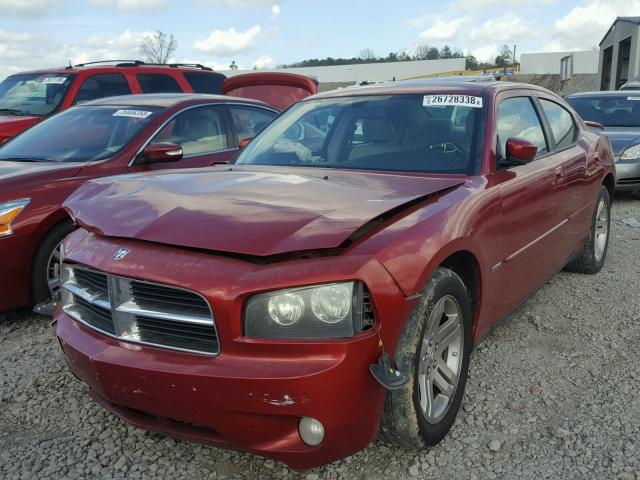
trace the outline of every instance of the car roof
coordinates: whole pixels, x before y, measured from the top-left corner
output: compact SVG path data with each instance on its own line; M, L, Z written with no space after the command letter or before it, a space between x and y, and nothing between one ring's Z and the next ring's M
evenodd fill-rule
M49 74L53 73L62 74L70 74L90 70L107 70L118 71L136 69L146 70L179 71L214 73L221 74L201 65L181 64L147 64L140 62L139 63L124 61L120 63L94 63L71 65L64 67L56 67L22 71L14 73L8 76L31 74Z
M551 91L535 85L523 83L499 81L491 77L458 77L447 77L389 82L345 88L322 93L309 97L301 101L310 99L357 96L374 95L419 94L439 93L446 92L471 95L482 95L488 90L497 92L498 91L513 89L528 89L549 92Z
M615 91L601 91L581 92L572 94L565 97L567 98L596 97L611 97L628 96L633 92L627 91L621 91L617 90Z
M238 102L257 105L273 109L273 107L265 103L258 100L239 97L234 97L221 95L190 93L158 93L154 94L141 94L114 96L98 99L80 104L83 106L89 105L94 106L126 106L135 107L148 106L168 108L187 102L200 103L214 102L225 103L231 103Z

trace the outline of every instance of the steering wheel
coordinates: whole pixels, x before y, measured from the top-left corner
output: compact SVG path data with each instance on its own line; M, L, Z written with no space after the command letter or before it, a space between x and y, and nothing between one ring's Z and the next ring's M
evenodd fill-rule
M461 145L451 142L442 142L440 143L435 143L429 144L425 146L425 150L439 150L446 154L452 153L456 153L460 155L465 156L469 153L466 148Z

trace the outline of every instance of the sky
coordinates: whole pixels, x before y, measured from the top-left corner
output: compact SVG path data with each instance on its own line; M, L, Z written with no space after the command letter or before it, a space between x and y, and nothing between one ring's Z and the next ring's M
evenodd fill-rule
M179 45L172 61L201 63L223 70L233 61L241 68L266 68L311 58L358 56L364 48L382 56L399 51L413 52L421 44L440 47L446 44L475 56L481 61L492 61L503 44L517 45L517 53L592 49L596 47L616 16L640 15L640 0L453 0L449 1L385 0L180 0L0 0L0 78L21 70L65 65L105 59L137 59L141 39L153 31L160 30L174 35Z

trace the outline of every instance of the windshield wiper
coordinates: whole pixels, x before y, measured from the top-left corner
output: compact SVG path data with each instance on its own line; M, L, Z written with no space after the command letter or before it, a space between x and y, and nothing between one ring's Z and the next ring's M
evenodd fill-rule
M41 159L43 158L29 157L10 157L8 158L0 158L0 161L21 162L50 162L53 160Z
M0 108L0 114L22 115L24 115L25 114L21 111L16 109L6 108Z

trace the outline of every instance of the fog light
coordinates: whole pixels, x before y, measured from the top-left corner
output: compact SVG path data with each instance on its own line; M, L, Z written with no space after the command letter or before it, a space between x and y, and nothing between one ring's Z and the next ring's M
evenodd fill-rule
M323 441L324 435L324 428L321 422L311 417L302 417L299 423L299 432L302 439L308 446L317 446Z

